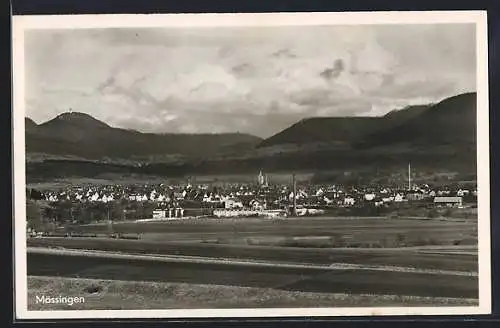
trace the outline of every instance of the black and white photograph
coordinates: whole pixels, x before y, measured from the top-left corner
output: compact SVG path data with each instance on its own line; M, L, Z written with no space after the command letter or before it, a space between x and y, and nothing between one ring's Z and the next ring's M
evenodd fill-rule
M15 260L16 315L22 319L69 318L159 318L485 314L491 313L488 89L486 12L477 11L413 12L22 16L13 17Z

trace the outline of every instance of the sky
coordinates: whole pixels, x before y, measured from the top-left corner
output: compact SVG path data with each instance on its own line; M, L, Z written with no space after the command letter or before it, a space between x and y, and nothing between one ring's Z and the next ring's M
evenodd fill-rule
M321 116L377 116L410 105L431 103L465 92L476 91L476 61L475 26L471 24L437 24L433 25L382 25L183 28L85 29L31 30L25 33L26 115L39 124L67 111L84 112L112 126L153 133L202 133L241 132L267 138L303 118Z

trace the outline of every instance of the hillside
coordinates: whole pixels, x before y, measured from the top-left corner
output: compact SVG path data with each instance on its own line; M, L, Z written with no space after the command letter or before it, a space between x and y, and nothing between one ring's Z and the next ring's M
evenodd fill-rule
M215 134L163 134L143 133L135 131L112 127L86 114L80 113L64 113L49 121L36 126L26 124L26 145L28 153L39 153L57 155L70 155L89 159L118 158L124 159L173 156L190 157L200 157L209 156L224 150L232 145L237 144L243 147L252 147L262 140L258 137L237 133Z
M365 136L364 140L357 142L356 145L365 148L370 148L382 146L392 146L396 144L405 144L420 147L453 146L458 151L465 147L475 146L476 138L476 93L467 93L446 99L430 107L418 115L411 119L386 129L374 132Z
M321 117L304 119L299 122L261 142L257 147L261 148L294 145L311 147L315 144L329 144L332 149L341 145L348 148L362 149L377 147L390 147L396 144L405 144L409 146L431 146L454 145L458 147L464 146L468 147L475 144L476 121L476 93L467 93L445 99L437 104L414 106L392 111L381 117Z
M332 145L349 145L370 135L378 131L385 130L401 124L418 116L428 109L429 105L422 105L420 106L409 106L403 109L392 111L381 117L317 117L304 119L288 128L261 142L258 146L259 148L280 145L287 145L291 144L300 145L305 145L315 143L331 143Z
M33 120L29 118L25 118L25 130L28 131L34 131L32 130L36 129L37 125Z
M37 126L27 127L26 139L29 153L48 153L58 155L74 155L70 160L44 160L28 165L27 170L28 178L76 176L87 176L94 177L108 173L121 175L138 174L169 176L254 173L263 170L267 172L305 172L326 171L347 172L360 171L371 172L405 170L409 160L418 170L427 172L450 171L476 175L476 93L468 93L446 99L436 104L410 107L390 112L386 116L371 118L313 118L303 120L265 140L245 134L220 134L192 135L172 134L158 135L114 128L89 117L72 117L68 114ZM81 159L113 157L129 159L149 158L139 166L133 163L115 162L111 164L101 161L92 163Z
M302 120L288 128L269 138L260 143L258 147L266 147L281 144L304 144L328 142L335 142L340 144L347 143L375 130L381 119L377 117L373 118L363 117L316 117Z
M476 169L476 157L472 154L476 153L476 93L468 93L448 98L435 104L408 107L390 112L383 117L369 118L358 117L350 118L314 118L303 120L279 133L260 143L257 150L251 154L224 160L208 160L203 163L203 171L245 170L254 167L269 171L290 170L338 170L342 171L361 170L387 170L405 168L409 160L420 169L429 171L446 170L474 173Z

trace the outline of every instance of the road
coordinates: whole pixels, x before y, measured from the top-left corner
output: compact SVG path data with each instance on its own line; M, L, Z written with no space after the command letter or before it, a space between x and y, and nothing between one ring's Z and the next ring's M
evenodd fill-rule
M330 293L381 294L434 297L478 298L478 278L473 276L445 274L370 270L329 268L258 265L247 265L242 263L220 262L179 261L172 259L160 260L145 256L112 256L85 254L73 252L72 254L52 252L41 252L30 248L27 255L27 262L28 275L45 276L79 277L84 278L174 282L272 288L283 290Z

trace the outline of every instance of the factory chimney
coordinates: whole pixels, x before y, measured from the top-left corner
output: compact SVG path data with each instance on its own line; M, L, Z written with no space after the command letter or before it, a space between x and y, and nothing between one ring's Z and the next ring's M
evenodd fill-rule
M408 166L408 190L411 190L411 165L409 161Z
M296 183L296 179L295 172L292 176L293 192L293 203L292 216L296 216L297 210L296 212L297 203L296 205L297 188Z

